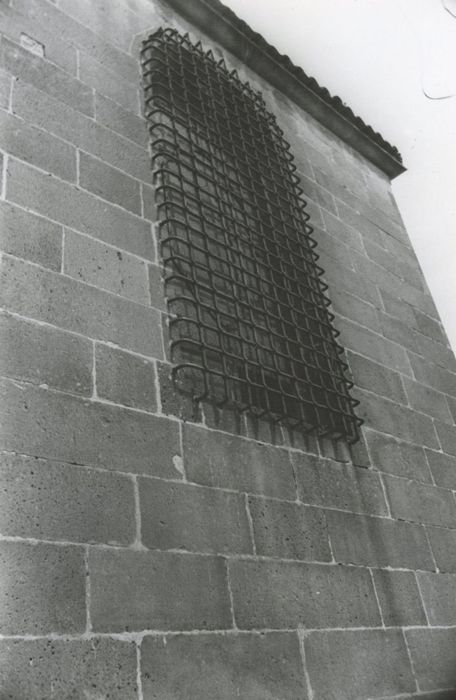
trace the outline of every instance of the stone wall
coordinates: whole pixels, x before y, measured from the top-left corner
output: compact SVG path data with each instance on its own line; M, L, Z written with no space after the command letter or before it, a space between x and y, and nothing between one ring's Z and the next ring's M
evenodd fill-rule
M361 443L352 451L203 406L199 416L171 389L167 359L165 309L155 234L153 193L145 122L141 116L139 40L159 26L170 25L202 37L169 9L145 0L12 0L1 4L0 93L2 303L0 372L2 391L0 518L0 700L48 699L173 700L358 700L417 697L435 700L454 697L456 674L456 364L394 202L388 177L227 54L227 61L264 93L295 153L333 303L365 424ZM224 52L203 36L204 45Z

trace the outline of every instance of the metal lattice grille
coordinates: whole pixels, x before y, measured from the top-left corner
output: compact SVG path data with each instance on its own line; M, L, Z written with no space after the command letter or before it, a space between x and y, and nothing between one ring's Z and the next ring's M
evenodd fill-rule
M199 400L248 411L310 431L355 442L361 421L352 412L357 402L349 396L350 383L344 375L345 370L330 313L316 253L289 147L273 116L267 112L262 98L223 64L173 29L161 29L143 43L142 59L159 222L161 252L164 265L173 376L179 387Z

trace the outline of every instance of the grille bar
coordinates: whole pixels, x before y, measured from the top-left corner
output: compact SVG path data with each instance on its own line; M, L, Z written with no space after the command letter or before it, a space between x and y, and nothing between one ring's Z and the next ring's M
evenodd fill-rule
M355 443L361 423L353 411L358 402L349 395L352 385L345 376L347 365L343 362L326 291L305 204L290 149L273 115L267 112L263 98L209 52L174 29L160 29L143 43L142 56L146 111L150 131L155 190L158 212L161 257L164 265L173 377L177 386L198 401L207 400L221 407L227 406L304 430Z

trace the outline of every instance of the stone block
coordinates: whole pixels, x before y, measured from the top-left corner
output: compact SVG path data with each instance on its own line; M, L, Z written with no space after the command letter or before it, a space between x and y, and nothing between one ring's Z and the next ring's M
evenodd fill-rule
M89 85L97 91L122 106L127 110L138 113L139 109L139 97L138 90L140 86L140 80L139 71L135 81L127 81L122 79L119 75L112 71L105 65L103 65L84 52L81 52L80 57L79 76L82 83Z
M106 21L110 15L105 12L103 6L90 6L96 8L100 14L98 29L100 33L96 33L92 15L92 21L85 26L65 12L45 0L17 0L14 7L29 19L33 26L42 27L52 27L54 33L62 43L73 45L85 51L100 63L119 73L122 77L128 80L135 80L138 75L138 69L137 60L133 57L115 47L106 36ZM77 11L77 7L71 2L71 7ZM136 31L145 31L143 27ZM140 7L144 12L144 4ZM123 14L130 15L128 11Z
M58 6L66 16L75 18L81 24L91 28L97 36L101 35L104 39L125 52L129 51L134 35L146 30L153 31L159 19L155 5L143 4L139 5L139 11L131 11L132 6L131 2L127 5L120 5L115 12L106 12L105 6L90 2L80 2L76 4L71 1L63 0Z
M448 342L440 321L436 320L415 308L414 313L416 320L416 327L422 334L427 336L434 340L445 344Z
M133 484L130 478L39 459L33 457L0 453L0 533L4 536L63 541L128 545L135 540L135 510Z
M456 503L451 492L447 490L433 486L424 484L408 479L385 475L383 478L392 516L399 519L447 527L456 527Z
M89 116L93 116L94 110L92 89L55 65L32 53L7 38L3 38L0 50L0 66L24 82L33 84L36 88L45 92L54 98Z
M332 215L325 211L323 214L326 229L330 234L335 236L337 239L341 240L347 245L354 249L364 252L364 246L362 238L359 232L352 227L346 224L340 219Z
M91 586L91 617L93 629L100 632L113 632L151 630L195 630L226 629L232 626L225 564L223 558L175 553L92 549L89 555L89 566Z
M400 631L392 630L341 631L314 633L305 638L305 652L310 682L316 700L365 700L375 697L395 696L399 693L412 693L416 688L403 635Z
M437 564L438 569L443 572L452 573L456 573L456 531L437 527L426 527L433 554Z
M456 575L449 573L432 573L418 572L417 577L427 615L431 626L447 626L456 625Z
M22 542L0 541L0 624L3 635L40 635L52 633L82 633L86 626L84 553L82 548L69 546L59 546L47 544L29 544Z
M299 500L304 503L354 512L387 515L388 511L379 475L375 472L334 461L297 453L292 453L292 460L296 470Z
M79 168L79 182L80 186L102 198L138 215L141 215L140 183L124 173L84 153L80 153Z
M145 148L148 142L148 136L146 120L134 113L136 105L132 104L129 109L125 109L115 102L96 91L95 96L95 110L96 120L103 125Z
M337 317L336 325L341 334L341 342L344 347L358 354L363 355L376 362L396 371L411 376L410 366L404 349L398 345L365 328L345 318Z
M15 86L13 97L13 111L26 120L74 145L81 150L102 160L116 168L148 183L152 182L152 176L149 152L145 147L125 138L117 132L82 114L70 106L55 99L31 85L19 82Z
M80 337L2 313L0 313L0 335L2 339L0 350L0 376L27 381L37 385L44 384L60 390L85 396L90 396L92 392L92 343Z
M0 149L7 153L68 181L75 182L77 174L76 167L76 149L71 145L57 138L42 130L35 127L7 112L0 111Z
M200 484L262 494L295 501L296 495L292 468L288 451L274 446L267 446L235 436L187 425L184 428L184 459L188 479Z
M300 185L304 191L303 198L307 201L308 197L318 205L332 214L337 216L337 209L334 198L330 191L320 186L307 177L306 175L301 173L300 176Z
M331 561L332 556L329 545L325 516L322 510L303 506L298 504L283 502L251 496L248 500L257 555L264 556L309 561Z
M22 209L5 202L0 202L0 249L6 253L38 264L42 266L60 272L62 261L62 227L48 220L30 213Z
M2 668L2 693L5 699L33 698L37 700L53 700L59 698L73 698L77 700L108 696L110 700L136 700L137 696L136 648L134 643L104 638L83 639L85 640L15 639L0 639L0 664Z
M455 660L456 638L456 629L419 629L415 630L409 630L405 632L419 686L423 691L435 689L449 689L456 690L456 667Z
M97 343L95 356L96 364L96 376L97 396L122 405L147 411L155 412L157 407L156 392L156 381L155 364L151 361L114 348Z
M177 417L186 421L197 422L201 422L202 413L200 404L195 403L189 394L181 392L178 387L173 381L171 375L171 371L172 365L160 362L157 362L157 366L158 380L160 389L161 409L163 414Z
M427 622L414 572L398 571L392 571L373 569L374 584L382 613L383 621L387 627L411 626L426 625Z
M311 628L362 627L379 626L380 615L369 573L366 569L351 567L320 565L279 561L238 560L229 562L229 569L234 615L237 625L241 629L288 629L300 627Z
M11 11L6 10L2 14L2 31L4 35L38 55L42 55L39 50L44 49L44 58L76 77L77 69L77 58L75 46L60 40L62 39L53 32L51 27L31 21L28 17L14 6Z
M268 633L263 635L249 634L224 635L218 634L194 635L177 635L170 637L146 637L141 646L142 668L142 680L144 700L171 698L175 700L231 700L236 697L257 700L308 700L297 636L291 633Z
M162 354L161 330L159 313L155 310L53 272L5 256L2 260L0 298L0 302L6 310L92 338L112 343L141 354L160 358Z
M341 290L337 289L331 296L333 310L338 314L372 330L373 331L380 332L380 327L378 319L377 309L372 305L362 300L355 296L348 294Z
M435 420L435 425L440 443L443 452L447 453L453 456L456 456L456 426L436 421Z
M371 430L366 430L365 433L367 442L373 465L379 470L408 478L411 478L426 482L432 482L430 471L426 459L424 449L420 446L398 441L393 437Z
M64 254L64 272L75 279L92 285L144 305L149 305L149 300L147 274L147 268L144 261L124 251L66 229L65 233Z
M400 320L409 328L415 328L416 324L416 319L412 306L402 300L391 294L386 290L381 288L380 292L384 308L387 315L394 317Z
M416 410L431 416L441 421L452 424L453 422L445 395L444 394L434 390L429 387L404 377L404 383L410 406Z
M350 268L343 265L338 261L326 259L324 269L325 271L324 278L330 286L330 291L342 289L353 295L378 307L380 304L379 293L375 285L361 275L355 272Z
M130 213L109 204L76 187L45 174L18 161L12 160L8 164L7 198L17 204L33 210L37 213L106 242L111 245L125 249L142 257L153 259L155 254L150 224Z
M144 474L172 478L181 478L180 472L173 467L173 458L180 454L179 432L177 422L111 405L87 401L68 395L2 380L0 387L3 395L2 412L2 430L0 436L0 449L33 455L54 460L124 472Z
M12 88L12 78L11 74L6 71L0 70L0 107L5 110L9 108L10 99Z
M434 570L434 566L425 531L421 525L379 518L356 515L334 511L327 511L327 517L330 539L335 560L342 563L366 566Z
M212 553L235 553L248 554L253 552L246 510L245 501L242 495L210 488L173 483L149 479L141 479L139 484L141 511L142 543L150 549L171 549Z
M153 307L162 310L166 310L165 290L162 271L159 265L151 264L148 265L149 285L150 300Z
M443 393L456 397L456 373L448 371L448 369L439 366L429 361L430 358L425 359L413 353L409 353L410 361L417 381Z
M157 211L155 197L153 188L143 183L142 186L143 210L143 217L151 221L157 221Z
M402 404L407 404L407 399L401 377L399 374L381 365L366 358L349 351L347 354L347 360L353 376L353 380L356 385L377 394Z
M413 443L433 448L439 447L433 421L431 418L394 402L357 388L352 391L353 396L359 400L360 404L357 408L357 415L365 421L367 427Z

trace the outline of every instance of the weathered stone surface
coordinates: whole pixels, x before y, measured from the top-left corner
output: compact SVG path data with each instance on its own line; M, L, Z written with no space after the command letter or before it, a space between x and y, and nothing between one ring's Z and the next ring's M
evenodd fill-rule
M11 159L8 166L7 197L10 201L67 226L93 236L112 245L153 260L155 255L150 224L131 213L120 209L71 184L50 176L21 162Z
M365 434L367 443L374 467L382 471L426 482L432 481L429 467L425 457L425 451L421 446L402 442L390 436L371 430L365 430Z
M89 556L89 566L91 586L91 616L93 629L100 632L112 632L149 630L164 630L224 629L232 626L225 564L222 558L184 554L120 550L100 550L92 549Z
M123 545L131 544L135 537L135 510L133 484L130 478L43 460L31 457L4 453L0 455L0 535L59 541L90 542Z
M19 83L15 85L13 97L13 111L28 121L73 144L80 149L121 170L150 184L152 179L151 170L147 149L122 136L117 132L82 114L72 107L60 102L30 85Z
M9 105L11 92L12 88L12 78L11 74L4 70L0 70L0 107L3 109L8 109Z
M333 511L327 511L327 517L330 539L335 559L339 562L364 566L403 568L433 570L434 566L423 526L415 524Z
M206 485L223 487L294 500L296 496L292 468L288 451L270 446L261 445L253 441L193 426L186 425L184 429L184 450L186 469L189 480Z
M239 629L287 629L299 627L316 628L375 626L380 625L380 616L369 572L362 568L317 565L291 562L264 561L231 561L229 565L231 587L235 620Z
M419 572L417 576L429 622L433 626L441 625L446 626L456 625L456 598L455 594L456 582L456 577L452 574L437 573L439 574Z
M373 569L374 584L382 613L383 621L387 627L421 625L427 625L426 618L414 572L392 571Z
M0 293L0 304L7 310L91 338L113 343L122 347L147 356L161 358L162 354L161 325L160 315L156 310L119 297L86 284L13 258L4 256L1 264Z
M62 227L46 219L34 215L22 209L5 202L0 202L0 248L4 252L60 272L62 261Z
M142 679L144 700L150 700L167 697L179 700L232 700L236 697L252 700L308 700L297 635L287 633L269 633L264 635L248 634L224 635L216 634L164 637L146 637L142 644Z
M366 427L374 429L409 442L433 448L438 448L439 444L435 430L433 421L430 417L389 400L379 397L357 388L351 392L360 402L356 412L366 423Z
M384 475L384 482L388 500L390 504L392 516L399 519L448 527L456 527L456 502L451 492L447 490L417 482L413 480Z
M449 489L456 490L456 457L447 455L443 453L429 450L425 451L432 474L437 485Z
M80 79L84 84L89 85L104 95L121 105L126 109L138 111L139 107L139 100L138 89L140 85L139 73L135 82L123 80L120 76L111 71L106 65L103 65L84 52L80 53Z
M97 92L95 94L95 108L96 120L101 124L144 147L148 144L148 133L145 119L142 118L133 113L134 105L130 105L130 109L125 109L107 97Z
M30 698L37 700L55 700L59 699L86 700L99 697L108 697L112 700L136 700L137 696L136 651L134 643L110 639L99 638L83 640L24 640L4 639L0 640L0 665L2 669L2 695L7 700Z
M252 553L252 545L248 523L244 496L215 489L160 481L149 479L140 479L139 487L141 510L142 542L151 549L178 549L199 552L226 553Z
M149 305L147 269L144 261L135 256L104 243L66 229L65 233L64 256L64 272L75 279L92 285L144 305Z
M83 552L82 548L44 544L29 544L22 542L0 541L0 626L4 635L12 635L60 633L83 633L86 623L85 600L85 574Z
M416 630L409 630L405 632L419 685L422 690L443 689L447 688L456 691L456 669L455 660L456 638L456 629L420 629Z
M0 313L0 334L2 341L0 348L0 376L23 380L39 385L45 385L68 392L87 396L92 394L92 377L93 351L91 342L80 337L2 313Z
M283 502L251 496L248 500L252 523L256 551L258 555L310 561L331 561L331 554L328 539L325 515L321 509L307 507L293 503Z
M94 111L92 90L81 82L51 63L21 47L8 39L4 38L1 45L0 54L0 65L5 69L25 82L33 84L37 88L83 113L92 116Z
M79 184L85 189L95 194L136 214L141 215L140 183L119 170L111 167L99 160L84 153L80 153L79 164Z
M436 421L435 425L441 446L444 452L454 456L456 456L456 425L450 425Z
M155 366L152 361L131 354L124 351L97 343L95 352L97 395L100 397L122 405L148 411L154 412L157 405L155 380L156 382Z
M452 423L452 418L445 395L428 387L404 377L404 383L410 405L414 409L422 412L445 422Z
M407 399L401 378L399 374L375 362L354 353L348 352L347 355L348 363L352 372L355 384L372 392L403 404L407 404Z
M336 508L353 512L387 515L388 511L379 475L374 472L326 459L320 459L307 454L292 453L292 460L296 470L299 500L305 503L327 507Z
M33 126L9 113L0 111L0 149L11 155L56 175L61 178L72 182L76 182L76 149L69 144L51 135L47 132Z
M398 345L359 325L347 319L338 317L336 326L341 333L341 342L347 348L391 369L407 375L411 374L410 366L404 349Z
M431 548L439 570L443 572L456 573L456 530L449 530L438 527L427 527L427 532L430 540Z
M2 396L2 430L0 434L0 449L78 464L102 467L110 470L177 478L182 477L173 465L173 457L180 455L180 446L178 424L165 418L143 414L123 408L84 400L68 395L3 380L0 384Z
M400 631L392 630L380 630L364 631L312 632L305 640L306 661L315 700L365 700L369 698L391 696L400 693L411 693L416 689L404 639Z

